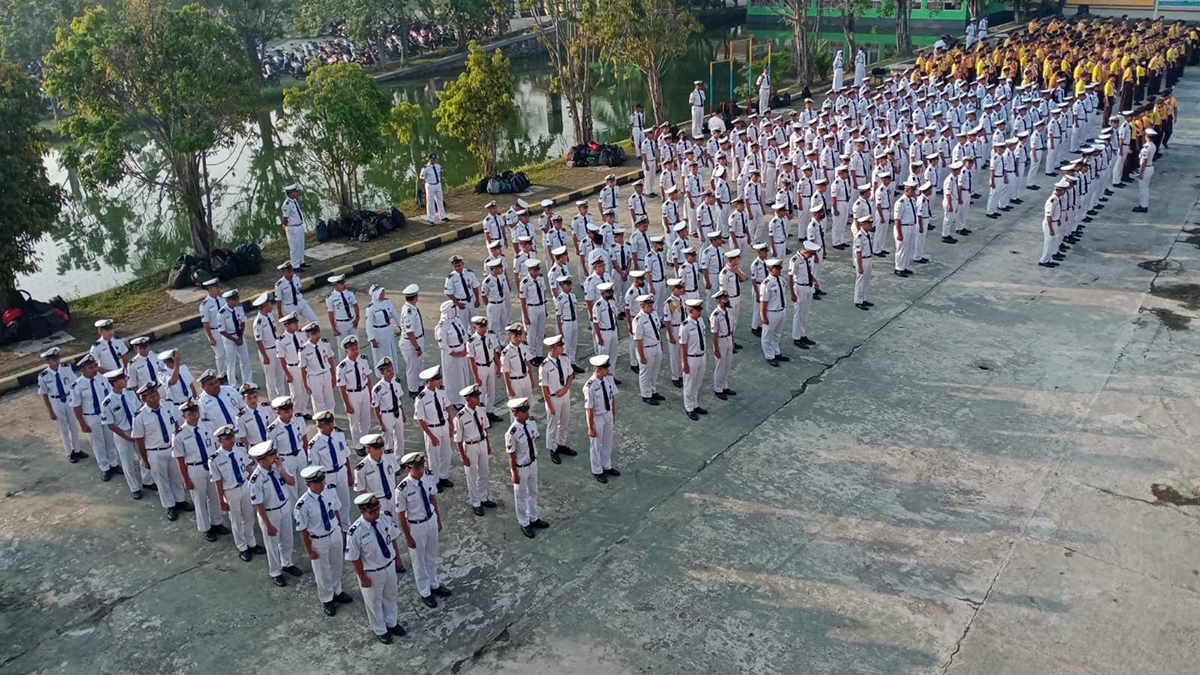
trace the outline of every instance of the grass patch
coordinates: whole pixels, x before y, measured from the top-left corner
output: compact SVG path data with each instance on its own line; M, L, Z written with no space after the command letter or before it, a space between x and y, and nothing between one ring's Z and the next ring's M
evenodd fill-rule
M71 325L75 335L84 334L90 331L92 321L97 318L112 318L119 321L145 317L165 308L178 305L164 291L168 268L138 277L120 286L81 298L70 301L72 318Z

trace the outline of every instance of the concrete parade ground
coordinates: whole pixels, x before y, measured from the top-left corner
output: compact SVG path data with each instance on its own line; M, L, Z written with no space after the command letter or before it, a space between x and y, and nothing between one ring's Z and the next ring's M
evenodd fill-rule
M575 385L570 444L581 456L541 465L541 516L553 525L532 541L523 537L514 518L500 423L492 429L491 494L501 505L481 519L471 514L458 458L451 473L457 485L442 495L441 579L455 593L434 610L421 604L409 571L400 577L400 620L410 635L379 645L367 626L355 577L347 564L344 586L356 599L331 619L323 615L300 542L294 559L307 573L280 589L269 583L264 555L243 564L228 535L208 544L189 514L168 523L154 493L133 502L121 477L101 483L93 459L69 465L40 400L29 388L0 400L0 667L3 673L662 673L1140 675L1194 672L1200 630L1200 506L1180 505L1197 483L1200 311L1200 86L1191 70L1176 89L1181 111L1170 146L1157 163L1150 213L1136 215L1137 184L1116 192L1057 270L1035 265L1042 243L1040 216L1050 179L997 221L985 219L981 199L971 208L971 234L952 246L929 237L930 262L908 279L891 275L891 257L876 262L871 311L853 306L850 251L831 251L822 286L830 295L813 303L808 352L783 342L791 361L769 368L748 328L749 302L743 306L729 402L714 399L710 371L699 401L710 413L692 423L663 366L664 405L652 409L639 401L622 328L614 465L624 474L601 486L590 475L581 393ZM459 253L479 273L484 241L476 237L351 278L363 306L372 282L397 290L418 282L427 326L434 325L449 254ZM195 374L212 363L202 333L191 331L153 345L180 348ZM580 362L590 353L590 331L581 331ZM419 430L408 427L408 449L420 448ZM431 334L426 363L437 359Z

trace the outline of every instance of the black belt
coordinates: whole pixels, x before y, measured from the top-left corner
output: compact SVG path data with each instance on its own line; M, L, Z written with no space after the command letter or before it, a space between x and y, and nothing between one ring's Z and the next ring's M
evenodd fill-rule
M355 389L353 389L347 388L346 391L352 393L356 393L367 390L366 386L361 388Z
M68 396L47 395L49 396L49 398L57 400L64 402L68 400Z
M387 563L383 566L378 568L365 570L367 572L374 572L381 571L388 568L394 566L394 559Z
M396 415L397 413L397 409L387 411L381 410L380 411L381 414L389 414Z
M561 320L564 322L576 322L576 318L562 318Z
M540 307L544 306L544 303L528 303L527 301L526 305L529 307Z
M186 462L184 463L188 466L200 466L204 464L203 460L200 462Z
M323 535L310 535L310 539L319 539L326 538L332 535L333 531L331 530L330 532Z
M297 452L291 453L280 453L284 455L282 456L291 457L295 457L299 455L299 450L295 451Z
M373 328L378 329L384 328L389 326L392 324L383 324L385 325L377 326L372 326Z
M435 424L431 424L427 422L426 425L427 426L431 428L438 428L442 427L446 425L446 423Z
M297 363L287 363L288 366L293 367L299 366L299 365L298 361Z
M701 354L688 354L689 359L690 358L698 358L703 357L707 354L703 353L699 353Z
M279 510L283 508L287 505L286 502L285 503L273 508L265 508L265 510L269 512L271 511L275 511Z
M489 300L489 304L502 304L506 301L505 300L495 301Z
M432 518L432 514L428 516L424 519L418 520L414 520L410 519L407 521L411 524L420 524L428 521Z
M510 380L516 380L525 379L529 376L527 375L517 375L509 374Z
M169 450L171 446L163 446L165 447L151 448L147 448L147 452L154 451L158 451Z
M536 462L536 459L532 459L529 463L523 464L517 464L515 465L519 468L525 468L532 465Z

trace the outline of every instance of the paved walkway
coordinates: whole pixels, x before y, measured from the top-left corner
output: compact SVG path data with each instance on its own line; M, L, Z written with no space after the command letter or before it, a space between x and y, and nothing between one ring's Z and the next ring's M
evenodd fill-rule
M1194 156L1200 148L1196 75L1177 89L1184 117L1155 177L1155 202L1149 215L1130 214L1137 188L1119 191L1060 269L1034 266L1041 240L1037 198L990 222L975 208L974 234L953 247L930 241L931 262L909 280L878 274L874 310L863 313L850 304L851 269L846 253L835 253L827 270L829 296L814 306L810 327L818 346L806 352L784 345L793 361L776 370L764 365L749 334L734 364L732 401L716 401L706 385L700 400L712 413L696 424L684 417L679 392L667 384L665 405L651 410L635 399L632 376L623 364L615 460L624 475L601 487L591 479L584 456L542 468L542 514L553 526L531 542L518 532L501 461L493 464L491 491L502 507L482 519L471 515L461 486L444 494L441 576L456 594L435 611L420 604L409 574L400 578L401 618L411 635L387 647L369 637L359 600L331 619L322 616L309 574L283 590L269 584L264 561L239 562L228 539L207 544L186 518L167 523L153 499L131 502L119 480L101 484L91 463L67 465L39 401L26 392L0 399L6 425L0 431L0 626L0 668L7 672L254 672L657 673L1108 674L1190 672L1200 610L1197 509L1158 502L1153 483L1190 491L1195 471L1199 339L1194 326L1200 283ZM355 277L353 286L421 284L430 323L449 253L481 259L483 242L474 238ZM194 363L208 361L198 333L167 339ZM587 447L577 390L570 445Z

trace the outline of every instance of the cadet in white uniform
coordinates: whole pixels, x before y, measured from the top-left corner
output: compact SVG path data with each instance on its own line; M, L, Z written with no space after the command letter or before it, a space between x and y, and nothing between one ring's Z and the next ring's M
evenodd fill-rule
M545 327L547 316L546 304L548 296L545 280L541 275L541 262L535 259L525 261L528 274L520 283L520 297L523 317L530 346L534 355L533 362L535 366L542 361L543 346L542 342L545 336Z
M128 376L129 386L135 390L147 382L152 382L161 388L165 386L169 372L156 353L149 348L149 338L145 336L140 336L130 340L129 344L135 353L124 370Z
M689 103L691 110L692 136L698 136L703 134L704 108L706 97L701 81L697 80L694 83L694 89L689 95Z
M210 479L215 485L221 510L228 513L233 540L239 551L239 557L245 562L250 562L254 554L266 554L266 549L257 543L254 526L254 508L250 501L248 486L248 481L254 469L255 463L244 446L235 442L236 431L231 425L223 425L214 432L218 445L217 453L210 459Z
M357 298L353 292L346 289L345 274L328 277L328 282L334 287L326 299L326 306L329 322L333 329L334 341L341 344L345 336L354 336L357 340L359 333L360 316Z
M418 393L422 385L421 371L424 370L423 361L424 337L425 333L422 315L416 305L419 299L419 287L415 284L411 284L402 291L406 301L400 312L400 327L399 348L405 362L406 372L406 381L409 393L414 396Z
M1139 191L1139 206L1134 208L1134 212L1147 212L1150 204L1150 182L1154 172L1153 162L1157 148L1154 142L1158 133L1153 129L1146 129L1145 134L1145 139L1139 152L1139 157L1138 161L1139 171L1137 175Z
M110 387L110 392L101 403L101 424L105 425L112 435L123 472L132 498L138 500L142 498L143 485L150 487L153 483L148 470L143 467L137 452L136 442L131 435L134 411L139 407L138 399L132 388L128 387L125 373L119 369L105 373L105 377Z
M468 334L457 318L457 311L452 301L444 301L441 306L441 317L435 328L435 337L440 349L442 371L448 391L447 397L451 404L460 406L463 402L458 393L466 384L472 381L468 356Z
M117 369L124 369L128 364L130 359L129 350L124 341L119 337L115 336L115 322L111 319L100 319L94 323L100 337L91 347L89 351L96 361L101 372L106 372Z
M229 532L222 524L223 518L215 485L211 482L210 463L212 456L216 454L216 441L212 431L200 423L200 407L195 401L189 401L179 408L184 422L173 437L171 455L176 460L185 489L191 493L195 509L197 529L211 542L220 534Z
M617 393L615 380L610 375L611 358L604 354L598 354L588 359L594 370L592 377L583 384L584 403L589 439L589 451L592 474L599 483L608 483L608 476L621 476L620 472L612 466L613 429L615 420L615 401Z
M549 354L539 367L539 380L547 414L546 433L546 448L555 464L562 463L559 455L576 456L576 452L568 447L567 443L571 413L570 387L574 380L574 373L570 359L566 356L562 336L552 336L543 340Z
M100 375L97 360L93 354L89 353L80 358L76 363L81 375L73 383L68 396L68 403L74 410L74 415L81 430L89 435L89 441L103 480L110 480L112 474L121 470L118 453L110 431L101 421L102 407L101 403L111 391L105 378ZM119 366L111 370L120 370Z
M295 268L301 268L305 266L305 245L306 225L303 213L297 201L298 191L298 184L292 184L284 188L286 197L282 206L282 226L285 232L289 249L289 261Z
M286 375L282 361L278 354L280 337L274 318L274 302L270 293L266 292L257 297L253 302L253 306L257 311L253 324L253 334L263 370L266 390L270 398L286 394Z
M489 465L491 450L488 432L491 422L490 418L485 413L481 404L481 389L476 383L461 389L460 394L464 399L465 403L455 417L453 437L456 441L465 472L468 497L474 514L478 516L484 516L484 508L495 508L496 504L489 497Z
M529 398L532 394L533 380L532 352L528 345L524 343L524 327L520 324L514 324L507 326L508 341L500 353L500 371L504 375L507 397L512 398Z
M136 441L143 465L151 471L158 489L161 504L166 511L168 520L175 521L181 510L188 511L192 510L191 504L187 504L182 479L177 466L170 458L173 436L179 424L177 414L160 405L160 397L157 386L147 383L137 392L144 405L135 413L131 435Z
M464 268L464 259L458 255L454 255L448 258L453 270L447 275L444 285L443 291L447 298L455 304L458 316L467 317L473 317L479 313L480 303L480 284L474 272Z
M613 298L615 286L610 282L605 282L597 285L600 296L592 305L591 320L593 327L594 339L593 352L607 354L614 364L618 353L618 338L617 311Z
M472 317L472 328L467 345L467 357L471 375L469 382L473 381L480 389L483 409L490 421L494 416L495 392L496 380L500 374L500 368L495 337L489 330L489 321L485 316Z
M71 367L61 363L60 349L54 346L41 354L48 366L38 374L38 392L42 397L50 418L55 424L68 459L72 464L88 456L80 450L79 429L71 406L68 402L69 394L76 377Z
M221 336L225 340L226 368L224 376L229 385L236 387L242 382L252 382L253 378L248 347L245 342L246 315L240 304L240 296L237 289L231 289L222 294L225 304L218 312Z
M481 291L482 297L487 304L486 315L494 337L496 331L510 322L511 306L511 292L509 288L507 275L503 266L503 258L490 258L485 264L487 273L481 285Z
M249 494L264 535L269 575L276 586L286 586L287 582L281 575L285 572L294 577L302 577L303 571L293 564L293 527L291 506L295 480L284 468L283 460L277 455L272 442L264 442L252 447L248 453L258 463L249 480Z
M407 632L398 622L397 593L397 570L402 568L398 552L400 529L393 517L381 518L381 502L372 494L362 494L354 500L362 515L347 531L345 558L350 561L357 575L370 626L380 642L390 645L393 641L393 635L402 636Z
M409 453L401 458L401 466L408 474L397 483L395 505L397 519L406 541L412 563L415 583L425 605L431 608L437 607L437 600L433 596L446 597L451 595L451 591L440 583L437 573L438 541L442 526L437 499L438 490L435 477L425 473L425 458L419 453Z
M806 240L801 249L789 260L789 283L793 305L792 340L793 344L802 349L807 349L815 343L807 337L807 322L816 288L815 268L814 259L820 248L813 240Z
M421 168L420 177L425 185L427 220L431 225L449 220L445 209L443 197L443 178L441 166L437 162L437 155L432 153L428 155L428 164Z
M403 387L394 377L395 371L393 362L386 357L376 365L381 377L372 390L372 404L375 409L376 418L380 425L385 446L389 452L403 455L405 447L404 428L408 420L403 407Z
M712 295L717 305L709 317L709 323L712 333L714 354L716 361L714 372L714 392L718 399L724 400L737 393L728 387L728 381L732 366L732 359L734 351L734 328L733 311L729 303L728 293L722 289Z
M384 437L379 434L371 434L358 439L365 448L368 455L355 466L354 490L373 495L382 503L384 511L391 513L395 477L398 470L398 459L395 453L384 454Z
M759 293L760 303L757 309L761 319L761 344L764 357L770 365L777 366L779 361L787 361L791 359L780 353L779 345L784 325L784 313L786 306L786 298L784 290L784 282L781 277L783 262L776 258L771 258L764 261L769 275L759 285Z
M297 414L308 414L310 397L304 385L301 366L303 350L303 346L308 339L298 330L299 316L293 312L282 317L282 323L285 330L277 344L277 355L280 359L285 370L289 391L294 403Z
M426 453L429 458L429 471L437 480L437 489L442 490L455 486L450 480L452 416L449 402L442 384L443 377L440 366L434 366L421 372L420 377L425 383L424 387L418 394L414 403L414 415L421 429Z
M314 410L335 410L335 401L333 393L336 386L336 376L333 371L335 363L332 349L327 341L321 337L321 328L314 322L303 327L307 339L302 344L300 359L301 375L305 390L311 398Z
M856 277L854 288L854 305L860 309L867 310L875 303L869 302L869 291L871 279L871 269L873 257L872 248L872 234L873 218L870 214L857 219L857 226L854 231L853 240L854 261Z
M654 311L654 295L642 294L635 299L641 310L633 319L632 341L635 347L638 365L639 392L644 403L655 405L666 398L657 393L657 383L661 367L663 349L661 319Z
M278 310L280 315L295 313L311 322L317 322L317 316L304 297L302 291L302 281L296 277L294 265L288 260L276 267L283 275L274 283L274 296L279 305Z
M371 382L371 371L367 357L360 355L357 337L353 335L347 335L342 341L342 348L346 356L336 367L336 382L348 419L351 438L358 439L370 432L372 411Z
M344 507L333 485L327 483L326 475L321 466L312 465L302 470L301 475L308 489L297 500L293 510L296 531L300 533L302 543L312 566L319 599L327 616L335 616L337 603L350 604L352 599L343 589L342 583L343 555L343 530L350 526L342 522L341 512Z
M290 397L284 396L272 400L271 405L277 417L267 428L267 436L266 441L271 443L281 460L282 466L289 475L294 475L310 464L308 453L307 425L302 417L295 413Z
M539 436L536 423L529 418L530 402L528 398L510 398L506 404L512 414L513 421L505 434L505 446L509 459L511 480L514 488L514 505L517 519L524 535L529 538L536 537L536 529L549 527L549 523L539 518L538 507L538 478L536 440Z
M216 364L216 369L223 374L226 368L224 348L224 342L220 339L217 315L220 307L224 304L220 297L221 289L218 278L207 279L202 284L208 294L200 304L198 310L205 333L210 346L213 350Z
M704 301L700 299L689 299L684 302L687 308L688 316L677 329L678 346L681 356L683 375L683 401L685 410L689 418L695 421L702 414L707 414L707 410L698 406L698 394L703 382L707 366L707 352L705 334L706 330L702 320Z
M367 306L366 323L367 337L371 344L373 358L377 369L384 358L389 359L395 365L399 360L397 337L399 330L399 317L394 306L386 296L386 289L381 286L372 286L371 291L372 302Z

